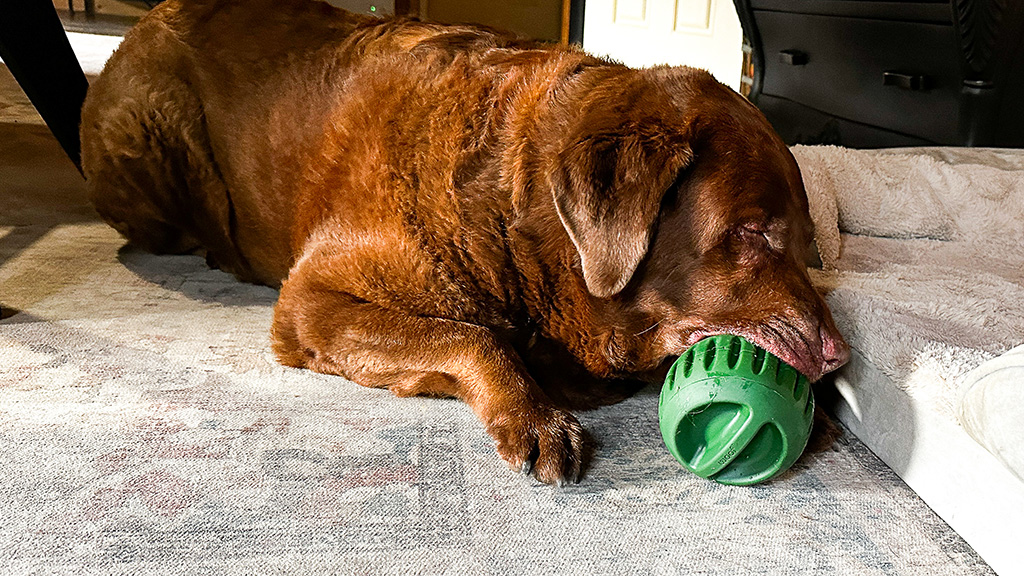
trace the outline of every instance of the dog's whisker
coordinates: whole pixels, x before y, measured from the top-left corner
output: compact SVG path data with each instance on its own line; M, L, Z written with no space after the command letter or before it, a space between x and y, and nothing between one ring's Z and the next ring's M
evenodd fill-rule
M644 334L653 330L661 324L662 320L658 320L658 321L648 328L642 331L635 334L633 335L636 336L640 336Z

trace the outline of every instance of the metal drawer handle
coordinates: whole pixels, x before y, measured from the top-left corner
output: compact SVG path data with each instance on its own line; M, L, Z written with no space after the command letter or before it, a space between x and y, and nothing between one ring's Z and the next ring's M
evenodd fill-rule
M806 65L809 60L808 54L799 50L791 49L779 51L779 61L784 64L795 66L799 66Z
M903 89L915 91L927 90L928 86L928 78L924 75L904 73L893 71L883 71L883 85L890 86L895 86Z

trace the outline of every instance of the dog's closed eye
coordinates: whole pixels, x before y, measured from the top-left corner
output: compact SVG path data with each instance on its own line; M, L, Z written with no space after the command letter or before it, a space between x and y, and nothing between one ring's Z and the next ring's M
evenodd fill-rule
M736 231L740 236L749 239L754 239L763 238L767 241L767 228L759 223L746 223L739 226Z
M786 232L784 226L778 225L767 225L757 222L747 222L737 227L736 233L743 241L752 242L756 245L766 245L773 250L779 252L784 252L786 245Z
M767 227L757 223L746 223L740 225L734 229L735 236L746 246L760 249L771 248L778 248L773 243L771 238L772 236Z

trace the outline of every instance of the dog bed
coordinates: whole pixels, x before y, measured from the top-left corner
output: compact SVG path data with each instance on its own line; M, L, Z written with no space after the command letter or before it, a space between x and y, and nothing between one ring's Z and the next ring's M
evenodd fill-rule
M870 151L798 146L792 149L801 167L809 197L823 269L814 273L815 282L826 292L837 323L853 348L852 361L834 376L837 416L1002 574L1024 574L1024 555L1019 544L1024 531L1024 376L1024 208L1024 151L987 149L929 148Z

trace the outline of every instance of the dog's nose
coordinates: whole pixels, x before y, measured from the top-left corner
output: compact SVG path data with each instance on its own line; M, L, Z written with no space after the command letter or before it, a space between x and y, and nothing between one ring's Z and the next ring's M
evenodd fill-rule
M821 324L819 331L822 349L822 374L830 372L844 365L850 359L850 348L848 344L835 327L830 320Z

